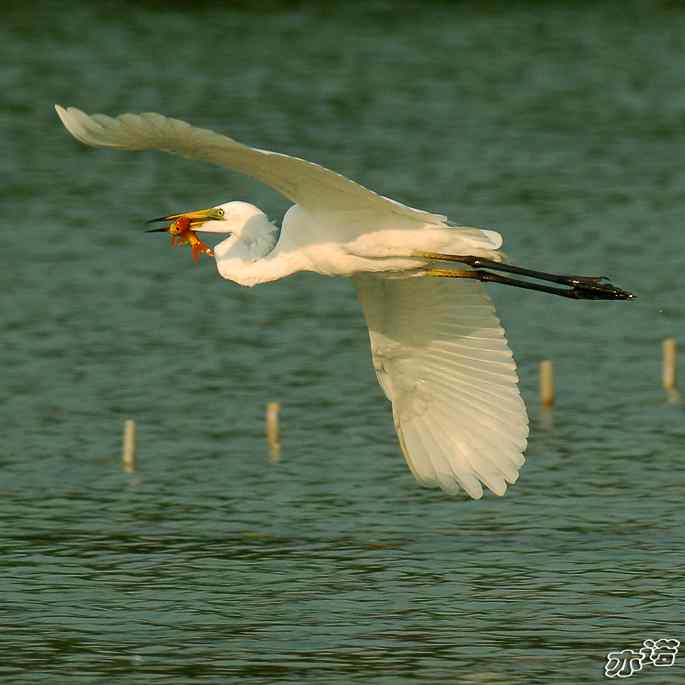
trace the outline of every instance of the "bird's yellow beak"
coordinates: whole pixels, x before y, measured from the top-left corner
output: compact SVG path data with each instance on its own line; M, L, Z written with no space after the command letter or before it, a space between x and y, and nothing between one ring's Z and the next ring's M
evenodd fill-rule
M160 217L147 221L148 224L160 221L167 221L174 222L180 219L188 219L192 228L197 228L207 221L214 220L219 220L223 218L223 215L219 209L215 208L209 208L200 210L169 215ZM166 231L168 228L152 229L152 231Z

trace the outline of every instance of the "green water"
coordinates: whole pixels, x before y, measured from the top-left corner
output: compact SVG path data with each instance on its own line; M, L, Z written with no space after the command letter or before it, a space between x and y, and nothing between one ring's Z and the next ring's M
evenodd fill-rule
M685 244L685 8L678 2L606 3L375 3L336 9L314 3L227 6L105 2L97 4L18 3L3 10L0 76L0 198L4 225L0 272L2 445L0 452L0 678L1 682L100 683L599 683L609 650L638 649L645 638L685 638L683 614L683 403L668 403L660 387L660 343L667 334L683 337ZM141 231L143 219L243 198L279 217L288 204L266 188L220 169L159 155L85 149L66 135L51 109L54 101L96 112L158 111L228 133L242 141L318 161L408 204L446 213L456 222L499 229L513 263L559 272L605 274L640 297L635 303L572 302L524 291L491 289L516 356L533 425L527 464L507 497L468 501L417 488L396 446L390 413L371 370L365 327L350 283L306 274L248 291L221 280L208 259L195 266L187 253ZM544 357L555 361L559 399L553 414L542 415L536 399L537 362ZM282 402L283 461L269 464L263 434L264 404ZM124 419L135 418L139 428L139 469L125 474L119 462ZM685 655L671 668L644 667L635 683L680 681Z

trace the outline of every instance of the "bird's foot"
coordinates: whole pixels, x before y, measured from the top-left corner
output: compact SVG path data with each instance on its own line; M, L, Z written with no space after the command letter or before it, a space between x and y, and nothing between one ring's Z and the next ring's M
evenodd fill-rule
M629 300L637 298L633 293L626 291L611 284L606 276L597 277L575 276L570 276L568 283L571 287L568 296L575 299L606 300Z

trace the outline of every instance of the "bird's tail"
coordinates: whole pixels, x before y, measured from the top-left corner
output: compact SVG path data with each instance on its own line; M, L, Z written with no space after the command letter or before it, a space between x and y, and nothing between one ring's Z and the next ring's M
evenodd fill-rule
M487 258L498 262L505 261L505 256L499 249L503 242L502 236L494 230L459 226L451 229L451 236L449 242L441 251L448 254L472 255Z

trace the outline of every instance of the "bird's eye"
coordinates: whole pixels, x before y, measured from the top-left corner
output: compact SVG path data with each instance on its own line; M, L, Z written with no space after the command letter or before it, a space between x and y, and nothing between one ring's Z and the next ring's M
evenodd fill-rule
M220 217L224 217L224 211L222 208L218 208L217 211L217 215Z

